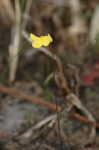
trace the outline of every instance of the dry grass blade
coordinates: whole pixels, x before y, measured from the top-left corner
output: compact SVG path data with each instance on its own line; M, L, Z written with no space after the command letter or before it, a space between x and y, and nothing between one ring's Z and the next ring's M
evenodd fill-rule
M21 34L20 36L21 26L21 16L20 5L18 0L15 0L15 24L12 28L11 39L11 44L9 46L9 81L12 82L14 81L17 67L18 63L18 54L20 46Z
M99 33L99 7L98 5L95 9L91 22L89 35L89 39L92 44L94 44L96 41L96 39Z
M70 103L68 104L75 106L79 109L85 114L88 119L88 121L94 124L96 123L94 122L96 122L94 118L90 112L88 110L81 102L77 96L72 93L70 94L66 97L66 99L68 102L66 103ZM91 126L91 130L89 134L89 138L87 142L85 143L90 143L94 141L95 140L96 132L96 127L95 126Z
M23 17L23 18L22 20L22 15L28 16L32 1L33 0L27 1L26 0L26 5L25 3L26 7L23 15L20 8L20 2L19 0L15 0L15 23L12 27L11 42L11 43L9 47L9 81L12 82L15 80L17 67L18 65L19 56L18 53L19 55L20 46L22 39L21 30L26 28L27 23L28 19L28 17Z
M32 0L28 0L30 1L27 1L25 10L23 16L22 29L25 30L26 26L28 21L30 8L31 8Z
M37 130L44 126L50 122L50 123L53 122L53 123L51 124L51 127L53 123L54 123L57 117L57 115L51 115L51 116L49 116L46 118L38 123L34 126L27 130L24 134L21 135L21 138L30 138L32 136L34 130ZM54 122L53 121L54 121Z
M14 22L15 24L15 16L13 8L10 0L0 0L0 16L4 24L5 23L7 25L11 24L11 26Z
M69 3L71 9L72 17L72 24L70 28L70 32L69 30L70 34L74 35L74 37L78 35L79 34L80 34L84 33L82 34L86 33L86 27L85 22L81 15L81 4L80 0L70 0Z

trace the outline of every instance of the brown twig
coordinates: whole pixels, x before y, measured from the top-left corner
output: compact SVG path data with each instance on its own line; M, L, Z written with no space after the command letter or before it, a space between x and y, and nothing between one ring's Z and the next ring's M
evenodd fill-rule
M33 103L41 105L53 110L56 110L56 105L51 103L47 101L44 101L42 98L38 97L34 97L31 95L26 94L23 92L13 88L4 86L5 85L0 84L0 92L12 95L16 97L20 97L19 98L27 100L33 102ZM59 106L57 107L60 112L61 108L61 107Z
M19 98L27 100L32 102L36 104L38 104L42 106L44 106L52 110L56 110L56 105L49 102L44 101L42 98L38 97L34 97L30 95L23 93L25 92L19 91L16 89L14 89L10 87L8 87L2 84L0 84L0 92L12 95L12 96L19 97ZM76 118L76 119L81 121L82 122L91 124L96 127L99 128L99 123L89 122L89 119L86 117L74 112L71 112L70 115L71 117ZM59 105L57 106L59 111L62 109Z
M82 121L80 122L88 123L98 128L99 128L99 123L91 122L89 122L88 118L77 113L73 112L72 113L71 111L70 116L76 119Z

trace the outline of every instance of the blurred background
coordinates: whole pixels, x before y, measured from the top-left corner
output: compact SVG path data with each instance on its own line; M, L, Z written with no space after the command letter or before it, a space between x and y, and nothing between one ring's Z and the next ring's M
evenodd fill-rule
M30 33L40 36L44 35L51 34L53 41L47 48L52 54L56 54L60 59L64 67L64 71L66 68L66 80L68 77L68 83L73 93L76 88L79 85L78 93L81 101L93 115L98 122L99 119L99 0L0 0L0 84L0 105L0 143L4 137L6 141L11 136L4 136L8 133L15 134L19 135L19 143L20 141L20 131L22 134L24 129L29 128L45 118L50 116L53 112L49 109L40 105L42 104L34 105L34 103L25 101L23 95L27 93L26 97L30 96L34 96L35 98L33 102L39 99L44 100L50 103L55 103L55 99L61 105L65 108L63 96L61 90L60 91L61 83L59 88L57 87L53 77L53 72L57 69L53 60L49 58L39 51L31 46L31 41L29 37ZM65 128L63 133L67 138L71 138L63 143L69 145L72 143L76 146L78 143L85 144L88 138L88 126L77 120L66 116L67 118L64 119L62 128ZM8 145L12 146L12 148L9 147L7 150L16 149L18 148L14 148L13 149L13 144L22 147L18 149L28 149L31 150L31 145L36 149L42 145L43 146L42 150L48 149L50 150L51 148L44 148L45 145L50 146L54 149L60 149L59 145L60 141L52 133L54 130L56 134L56 129L51 129L52 132L46 137L48 131L50 132L49 127L48 130L44 129L42 133L40 132L39 136L33 132L34 141L29 139L26 143L30 142L26 147L15 141L8 140ZM2 85L6 85L7 90L2 92ZM97 133L97 138L96 142L99 143L99 136ZM13 90L15 87L17 90L13 95ZM12 92L12 97L10 92L9 92L9 85ZM70 148L65 147L64 149L70 150ZM20 96L20 92L24 93ZM2 146L6 146L5 142ZM19 131L20 127L21 123L21 130ZM41 136L43 132L45 134ZM57 112L55 110L54 114ZM21 98L16 97L18 96Z
M99 72L99 46L98 42L99 38L98 34L99 32L99 1L97 0L54 0L1 0L0 3L0 82L12 82L16 80L31 80L36 79L42 81L49 73L53 71L52 61L47 58L43 54L38 52L34 49L31 46L29 35L31 32L39 36L42 35L47 35L49 32L54 39L52 44L47 48L53 53L58 54L64 64L71 64L75 65L79 68L81 72L92 72L95 68L96 75L94 76L98 76Z

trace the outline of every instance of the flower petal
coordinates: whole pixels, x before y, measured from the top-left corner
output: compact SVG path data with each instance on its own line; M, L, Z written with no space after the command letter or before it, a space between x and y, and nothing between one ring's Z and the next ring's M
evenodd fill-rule
M48 46L53 40L50 34L49 34L46 36L41 36L39 37L31 33L30 36L30 37L32 41L32 47L36 48L40 48L42 46Z
M31 40L35 41L40 40L38 39L40 38L35 35L31 33L30 36Z
M36 48L40 48L42 45L42 43L40 42L33 42L32 45L32 47Z

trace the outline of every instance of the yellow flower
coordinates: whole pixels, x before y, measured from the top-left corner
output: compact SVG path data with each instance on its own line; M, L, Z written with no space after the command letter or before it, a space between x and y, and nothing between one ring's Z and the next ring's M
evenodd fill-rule
M43 46L48 46L52 41L53 43L53 40L50 34L49 34L46 36L41 36L39 37L31 33L30 36L30 37L32 41L32 47L37 48L39 48Z

